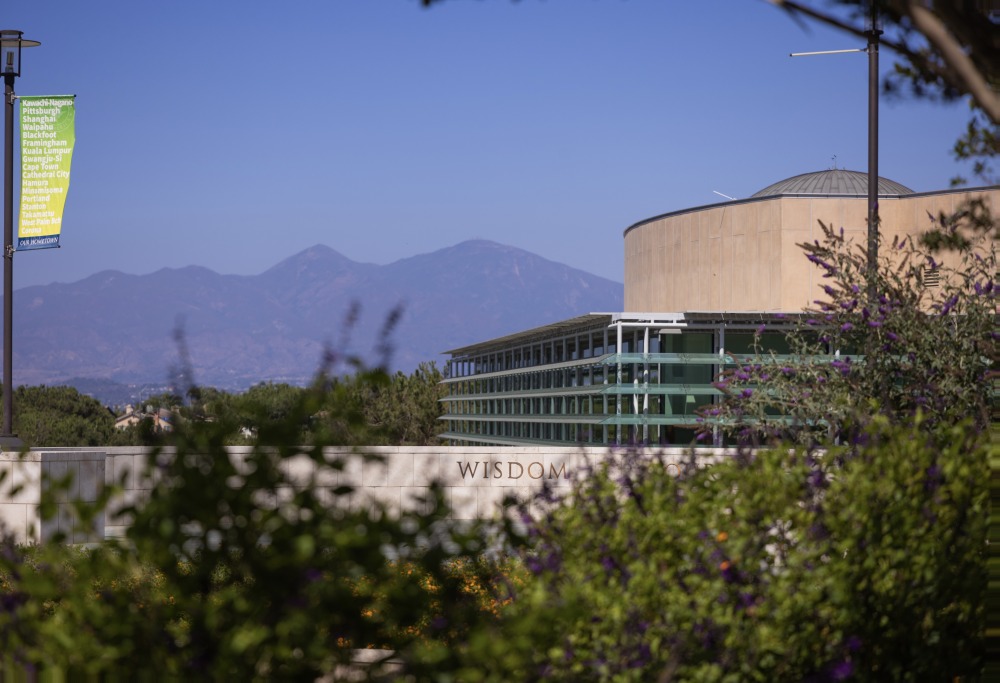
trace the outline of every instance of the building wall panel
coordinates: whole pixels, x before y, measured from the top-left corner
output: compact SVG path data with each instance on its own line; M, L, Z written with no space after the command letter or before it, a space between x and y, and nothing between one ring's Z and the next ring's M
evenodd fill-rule
M731 202L660 217L630 228L625 235L625 309L632 311L672 311L713 310L736 312L770 311L797 312L816 299L821 272L807 260L797 244L821 239L820 221L840 230L861 249L867 245L867 199L854 197L779 197ZM930 228L930 216L954 211L972 196L983 197L994 212L1000 211L1000 189L975 192L948 191L880 200L882 251L885 255L894 237L911 236ZM954 255L943 255L945 264L955 261Z

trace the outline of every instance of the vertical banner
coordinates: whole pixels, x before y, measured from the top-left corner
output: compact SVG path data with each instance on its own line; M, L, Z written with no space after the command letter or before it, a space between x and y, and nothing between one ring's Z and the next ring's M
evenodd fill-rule
M21 176L17 250L54 248L59 246L64 206L68 190L71 164L75 140L75 96L32 96L20 98Z

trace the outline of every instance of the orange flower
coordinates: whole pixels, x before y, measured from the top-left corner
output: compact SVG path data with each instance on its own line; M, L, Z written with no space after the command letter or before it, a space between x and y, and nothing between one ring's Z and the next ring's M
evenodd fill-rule
M717 540L720 542L725 542L728 538L728 534L724 531L720 531L717 536Z
M731 565L732 564L728 561L723 561L719 566L720 570L725 571L729 569Z

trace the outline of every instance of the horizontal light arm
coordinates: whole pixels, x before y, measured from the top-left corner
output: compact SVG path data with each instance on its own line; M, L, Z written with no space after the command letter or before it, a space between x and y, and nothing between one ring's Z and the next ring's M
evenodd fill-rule
M850 53L863 52L867 52L867 48L858 48L854 49L849 49L825 51L806 52L798 53L790 53L790 57L803 56Z

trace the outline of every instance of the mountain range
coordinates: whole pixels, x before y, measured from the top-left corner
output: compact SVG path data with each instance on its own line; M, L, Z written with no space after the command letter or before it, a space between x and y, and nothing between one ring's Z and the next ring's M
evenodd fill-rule
M326 246L316 245L255 276L223 275L199 266L160 270L144 276L106 270L74 283L25 287L14 292L14 384L74 385L87 393L89 386L165 384L181 365L181 352L186 350L195 383L238 391L261 381L306 382L317 370L326 349L357 355L374 364L387 357L390 369L408 372L424 361L444 361L443 351L593 311L617 311L623 307L623 285L515 248L480 239L383 265L356 262ZM394 310L399 313L390 335L381 332Z

